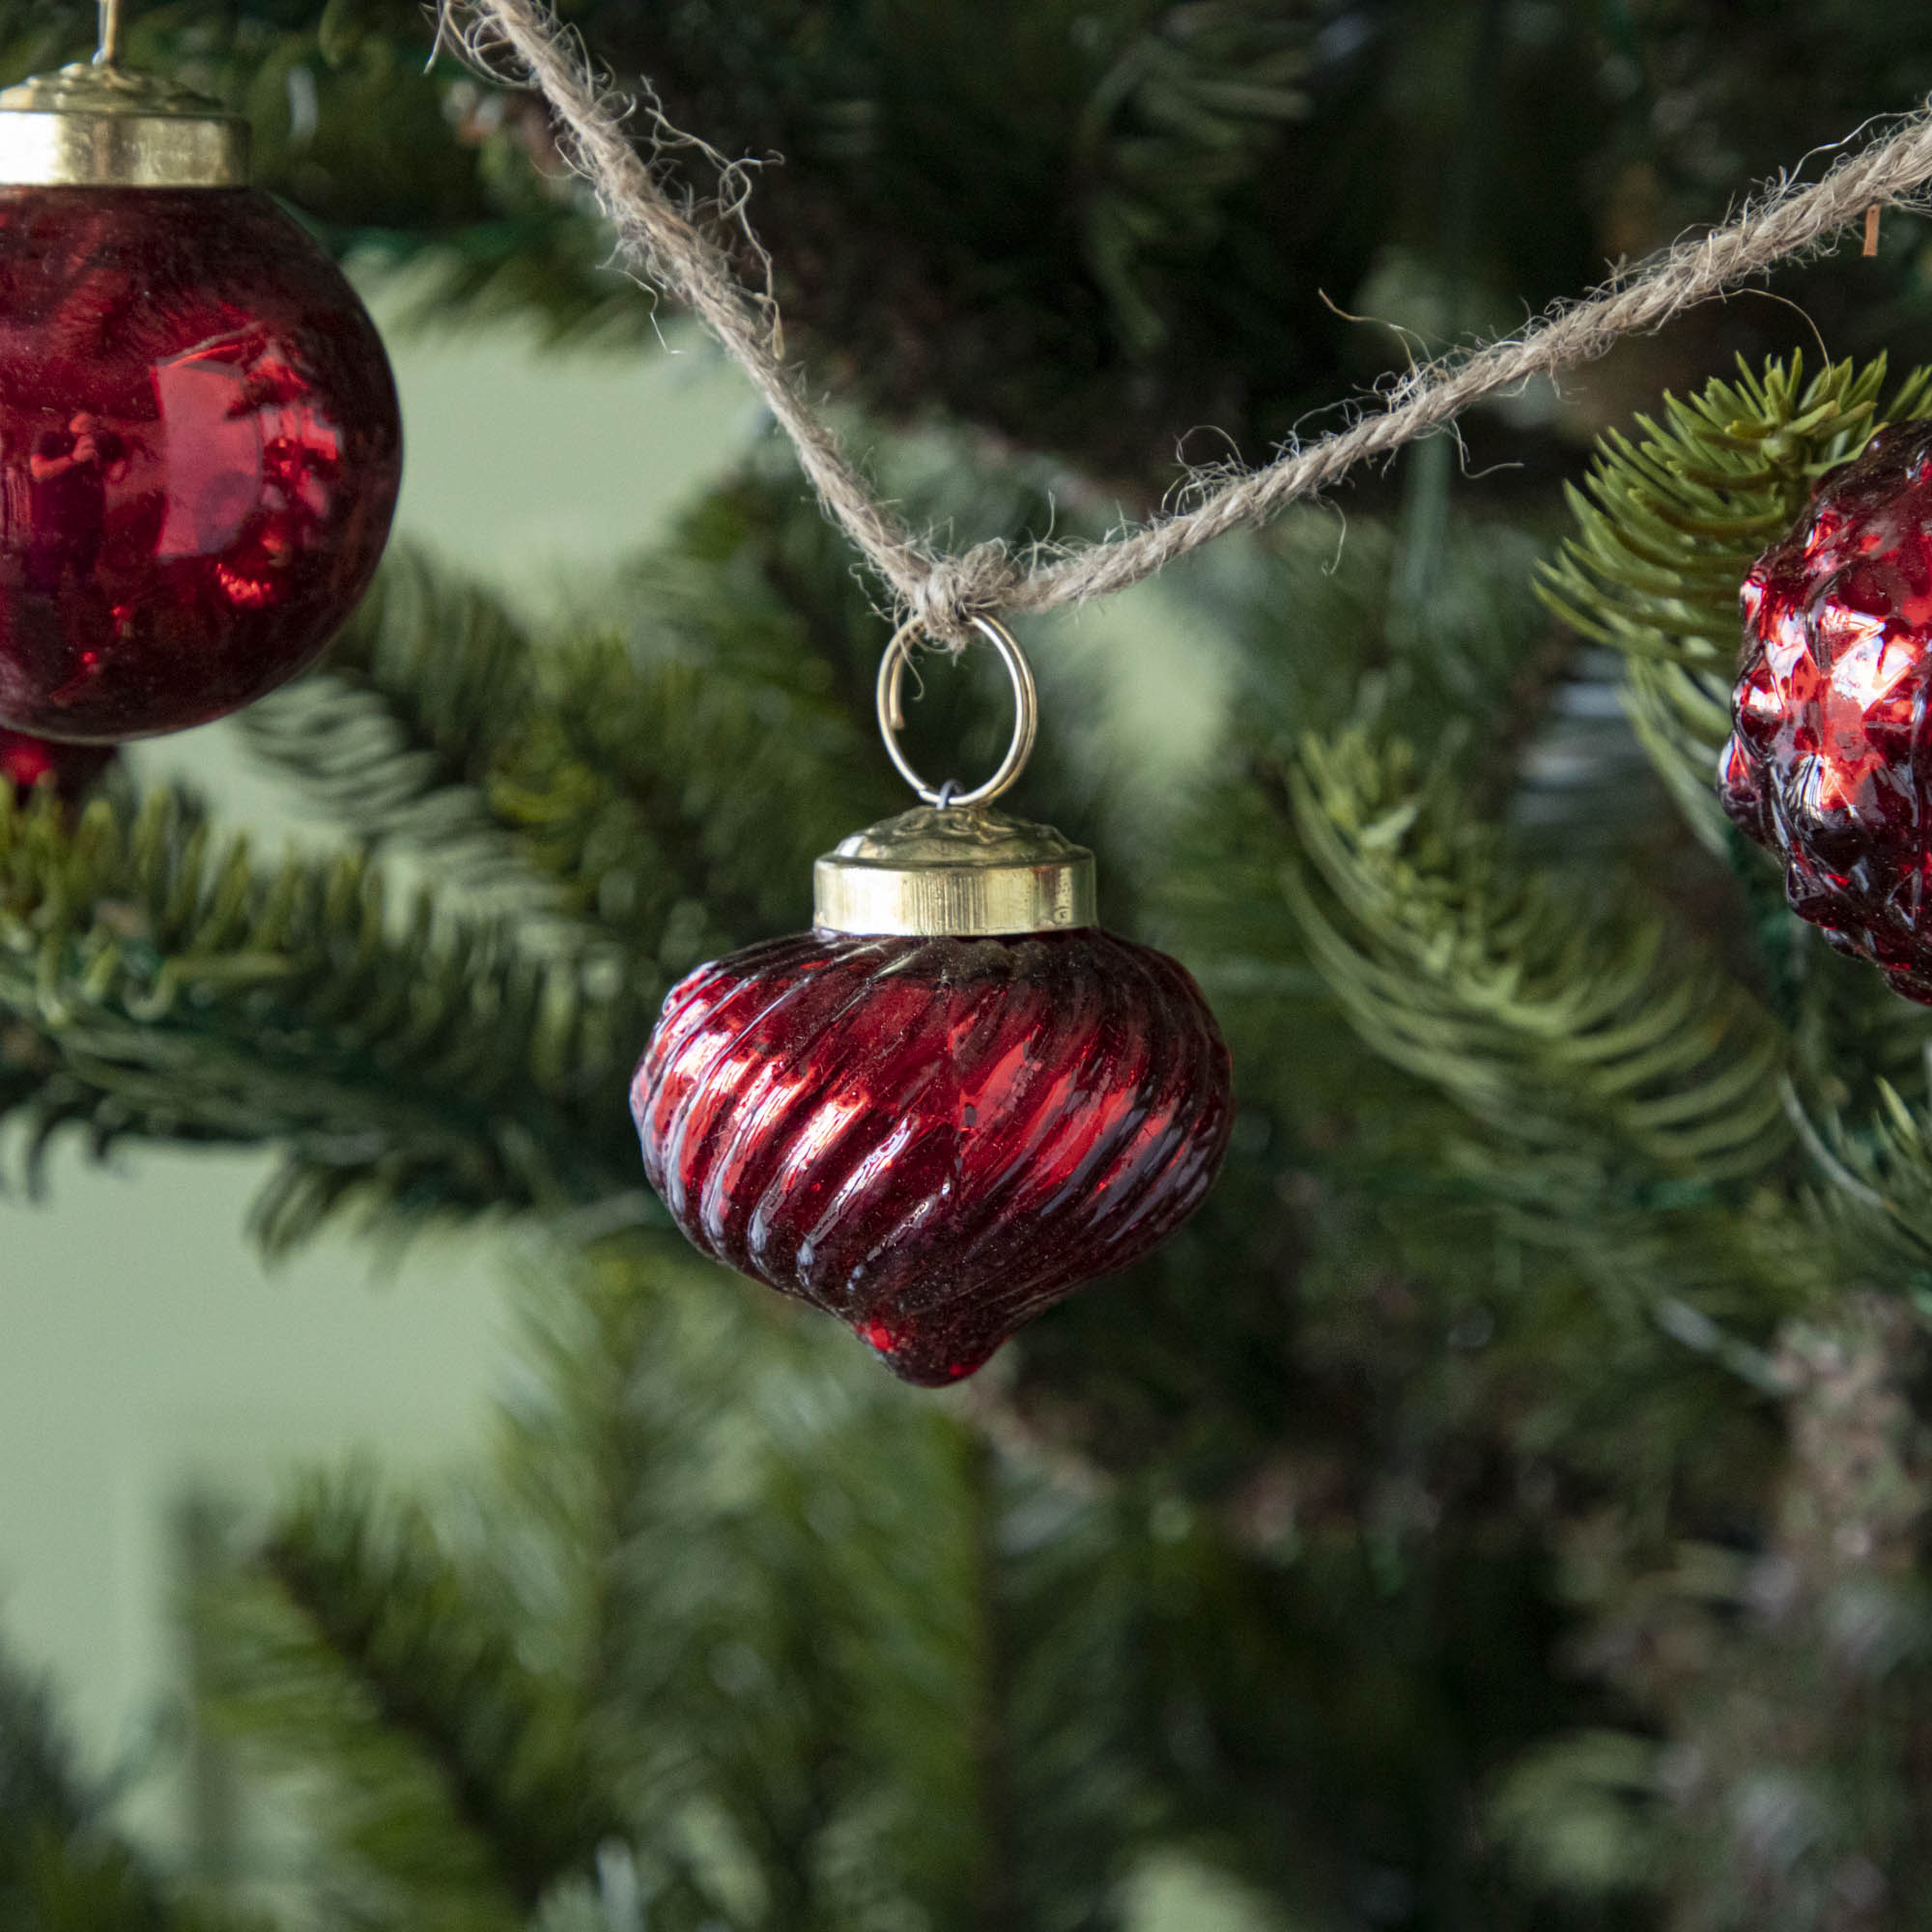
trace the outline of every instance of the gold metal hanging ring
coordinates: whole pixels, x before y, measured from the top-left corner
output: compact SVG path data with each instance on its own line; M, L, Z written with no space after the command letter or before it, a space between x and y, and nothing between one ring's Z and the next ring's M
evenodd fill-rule
M975 614L970 624L999 654L1013 689L1015 709L1014 729L1005 755L992 777L972 790L930 786L911 765L896 738L904 724L902 687L914 639L923 626L917 617L901 626L886 646L877 680L877 712L882 738L895 768L926 804L943 807L971 807L986 803L1004 793L1018 779L1034 748L1037 725L1037 695L1033 671L1017 641L1006 628L991 618Z

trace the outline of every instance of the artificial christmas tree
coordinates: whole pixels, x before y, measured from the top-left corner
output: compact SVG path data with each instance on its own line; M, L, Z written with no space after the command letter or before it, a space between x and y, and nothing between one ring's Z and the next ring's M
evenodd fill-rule
M1195 1218L1106 1291L1068 1298L956 1395L899 1389L821 1325L692 1257L640 1192L625 1088L667 992L700 963L804 927L812 860L895 805L871 716L892 630L787 454L767 445L622 574L605 627L543 634L418 556L398 554L319 672L243 715L250 745L354 836L344 856L262 865L177 794L0 798L0 1097L23 1137L265 1145L282 1160L258 1229L278 1249L341 1214L384 1230L514 1215L530 1229L526 1356L496 1463L454 1496L321 1477L206 1577L195 1608L205 1737L260 1770L283 1863L198 1885L121 1847L25 1695L0 1705L0 1916L26 1924L824 1928L1149 1926L1160 1871L1208 1867L1255 1927L1912 1927L1924 1914L1923 1445L1918 1339L1932 1250L1931 1019L1788 912L1778 871L1726 821L1716 788L1750 567L1879 430L1923 418L1931 346L1911 217L1889 214L1874 261L1842 252L1783 275L1837 358L1781 303L1710 307L1567 390L1463 416L1468 477L1427 446L1287 517L1164 580L1236 688L1214 754L1180 789L1121 755L1064 627L1029 632L1051 724L1016 805L1099 851L1112 928L1183 959L1209 996L1237 1070L1224 1166ZM587 0L569 14L599 61L727 152L786 153L750 203L794 342L863 416L878 491L958 551L1094 536L1168 487L1175 440L1207 421L1254 451L1404 354L1364 313L1447 333L1519 317L1932 80L1932 38L1911 9L1129 6L639 9ZM442 53L411 5L182 0L132 21L134 52L252 114L263 171L341 251L412 258L438 319L513 311L649 349L651 302L621 277L542 103ZM973 771L995 754L976 695L935 680L913 724ZM14 72L57 64L75 22L25 4L5 16ZM384 895L390 853L434 860L412 909Z

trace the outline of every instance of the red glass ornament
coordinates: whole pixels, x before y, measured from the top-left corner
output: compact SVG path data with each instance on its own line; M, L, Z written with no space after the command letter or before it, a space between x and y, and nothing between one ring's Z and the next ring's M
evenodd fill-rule
M246 188L57 187L0 188L0 724L58 739L111 741L174 730L233 711L291 677L318 655L366 588L385 543L400 482L401 430L395 388L375 327L334 263L265 194Z
M50 780L58 796L68 804L76 801L118 755L112 746L57 742L0 728L0 781L11 786L16 799L26 799L43 780Z
M1922 916L1932 862L1932 422L1893 425L1874 438L1860 457L1824 477L1803 521L1754 564L1742 589L1747 643L1733 700L1734 730L1720 757L1719 791L1726 810L1744 831L1784 857L1789 902L1837 949L1877 963L1898 992L1932 1005L1932 920Z
M1224 1154L1231 1120L1229 1058L1210 1012L1187 971L1163 954L1094 929L1007 937L857 937L822 932L772 941L698 969L669 993L631 1096L648 1177L686 1234L704 1253L845 1320L902 1379L938 1386L972 1374L1019 1325L1089 1279L1140 1258L1173 1231L1201 1201Z

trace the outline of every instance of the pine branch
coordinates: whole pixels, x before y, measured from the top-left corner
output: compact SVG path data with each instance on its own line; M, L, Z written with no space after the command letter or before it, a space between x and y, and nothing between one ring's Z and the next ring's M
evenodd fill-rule
M267 1574L348 1682L359 1688L374 1720L391 1740L406 1741L433 1770L458 1820L487 1854L505 1890L528 1912L564 1877L591 1869L599 1843L622 1833L621 1820L583 1744L582 1713L564 1686L541 1682L522 1663L510 1635L493 1631L477 1594L443 1553L420 1512L381 1512L365 1490L315 1484L284 1517L259 1558Z
M535 675L529 638L498 599L436 571L422 553L392 546L376 584L328 653L324 670L245 709L239 721L256 754L297 782L313 801L376 851L395 842L429 851L463 876L499 885L518 876L513 850L487 810L487 786L495 762L528 714Z
M516 1887L526 1876L511 1850L483 1835L481 1828L504 1821L523 1827L518 1799L496 1784L521 1750L526 1767L544 1764L544 1744L492 1728L531 1715L497 1664L494 1638L479 1607L456 1592L443 1605L445 1629L421 1628L422 1591L386 1605L377 1579L352 1610L354 1579L335 1573L327 1605L336 1625L306 1615L308 1594L327 1590L325 1580L298 1569L289 1588L269 1560L209 1574L192 1607L202 1627L200 1703L210 1732L235 1749L247 1787L274 1804L294 1804L304 1822L303 1850L276 1874L278 1891L302 1895L310 1918L393 1932L517 1932L526 1916ZM466 1711L445 1711L440 1698L458 1687L471 1701ZM513 1853L538 1854L543 1835L525 1833ZM406 1675L420 1664L431 1673L421 1685ZM582 1793L571 1793L571 1816L581 1816Z
M1614 1553L1620 1525L1605 1520L1577 1538L1579 1578L1604 1608L1578 1654L1669 1737L1669 1752L1623 1739L1625 1852L1651 1855L1647 1870L1549 1873L1579 1892L1611 1889L1577 1881L1644 1879L1664 1889L1680 1923L1718 1932L1811 1932L1819 1926L1914 1925L1927 1880L1924 1761L1929 1619L1920 1569L1932 1465L1910 1394L1922 1371L1923 1336L1912 1312L1896 1299L1849 1293L1822 1320L1787 1325L1775 1359L1790 1454L1763 1506L1764 1537L1752 1549L1686 1544L1647 1569ZM1521 1775L1548 1787L1548 1769L1529 1762Z
M257 1211L257 1230L270 1249L285 1248L350 1201L397 1223L595 1200L635 1185L622 1094L630 1058L648 1022L623 987L600 993L574 968L529 962L501 924L446 920L424 892L405 924L389 921L382 876L355 854L255 870L243 840L216 851L208 831L163 791L134 810L98 800L71 833L49 798L23 808L0 798L0 1006L10 1016L7 1091L28 1134L31 1173L51 1137L67 1126L83 1130L97 1153L128 1137L279 1145L285 1163Z
M49 1693L29 1684L15 1668L0 1659L0 1923L16 1932L245 1932L242 1919L206 1905L176 1901L113 1828L105 1797L83 1782L58 1731Z
M524 1391L504 1407L494 1470L503 1506L491 1542L508 1556L525 1623L543 1637L526 1652L574 1686L585 1711L608 1715L614 1701L633 1697L640 1710L655 1707L692 1662L677 1643L662 1652L666 1680L653 1676L636 1635L670 1625L690 1604L683 1577L660 1553L692 1533L692 1498L702 1492L713 1434L735 1401L753 1403L768 1370L772 1340L752 1318L758 1308L674 1237L633 1236L595 1244L570 1259L568 1293L552 1293L551 1267L529 1269L521 1307L519 1354L529 1370ZM626 1747L646 1756L639 1735Z
M1908 377L1880 414L1886 359L1832 364L1806 382L1799 355L1769 360L1761 376L1740 360L1737 382L1715 379L1688 402L1665 395L1662 422L1638 415L1639 440L1612 430L1602 439L1582 489L1569 492L1578 530L1546 573L1543 594L1551 607L1587 637L1625 653L1692 669L1724 668L1734 660L1738 587L1751 561L1793 524L1820 476L1849 456L1884 422L1915 418L1932 407L1932 371Z
M13 1665L0 1665L0 1818L8 1821L0 1833L0 1853L17 1851L30 1828L45 1823L62 1832L76 1830L92 1808L63 1742L57 1737L49 1691L31 1685Z
M810 860L853 827L827 780L826 739L798 709L760 702L768 694L730 685L690 662L639 666L622 644L610 639L559 650L552 709L538 716L502 765L494 787L495 809L517 829L521 849L534 868L557 882L566 906L612 933L629 952L655 952L671 975L749 940L808 924Z
M758 1505L730 1523L756 1609L737 1628L789 1633L781 1641L804 1646L789 1683L799 1724L810 1718L800 1693L817 1678L832 1754L824 1770L835 1804L818 1823L805 1789L781 1787L786 1812L758 1811L787 1836L804 1829L838 1859L816 1883L819 1923L848 1924L871 1898L897 1896L951 1932L1008 1922L1022 1901L1028 1917L1090 1932L1116 1925L1120 1884L1161 1805L1141 1716L1142 1623L1154 1583L1143 1536L1145 1497L1071 1497L1000 1459L952 1419L891 1395L855 1406L807 1443L791 1429L770 1438ZM718 1713L741 1805L774 1762L810 1763L794 1742L787 1756L775 1713L756 1727Z
M1196 251L1221 219L1221 204L1278 156L1282 125L1306 118L1311 103L1303 88L1316 23L1313 12L1290 14L1275 0L1226 0L1216 7L1170 7L1124 45L1083 105L1073 142L1075 171L1086 187L1082 213L1086 262L1107 300L1115 328L1129 355L1144 359L1167 342L1175 301L1170 264Z
M1779 1362L1789 1392L1790 1455L1769 1552L1742 1588L1743 1637L1684 1698L1674 1729L1691 1749L1678 1795L1684 1829L1676 1891L1694 1924L1758 1932L1804 1932L1820 1923L1873 1921L1880 1901L1896 1898L1909 1924L1932 1872L1925 1833L1932 1816L1919 1773L1928 1740L1922 1718L1932 1634L1919 1569L1932 1489L1926 1435L1908 1395L1923 1354L1918 1322L1896 1302L1849 1295L1827 1327L1792 1326Z
M1830 364L1806 382L1799 354L1767 361L1761 376L1740 360L1737 381L1714 380L1688 401L1665 395L1662 421L1639 414L1636 439L1613 430L1602 437L1582 488L1566 487L1577 529L1544 573L1539 594L1573 629L1626 657L1626 707L1635 730L1694 831L1710 849L1723 851L1723 821L1713 793L1714 756L1730 729L1729 690L1738 651L1740 585L1757 556L1797 521L1821 475L1849 457L1881 425L1932 412L1932 371L1916 371L1881 408L1886 359Z
M857 660L883 633L852 577L849 555L826 532L787 469L786 478L744 483L706 500L660 552L633 569L625 593L645 611L636 636L577 635L535 643L488 594L447 579L418 556L396 561L323 672L258 707L248 723L253 748L370 845L423 850L457 879L523 906L530 941L551 951L615 947L639 1005L651 1006L677 973L744 942L807 923L811 859L893 803L870 741L868 687L864 726L840 699L858 702ZM816 553L800 555L799 534L810 524Z
M1285 880L1314 959L1359 1034L1381 1055L1444 1091L1507 1141L1576 1151L1634 1176L1694 1178L1705 1185L1761 1171L1787 1141L1777 1081L1786 1049L1775 1027L1709 960L1666 950L1662 921L1635 908L1572 909L1540 874L1518 875L1504 860L1492 831L1463 819L1441 781L1431 781L1400 742L1381 752L1353 732L1329 745L1310 737L1284 785L1296 835L1313 873L1292 868Z
M919 1916L941 1932L977 1932L1001 1899L1077 1932L1102 1932L1155 1801L1135 1696L1137 1621L1147 1598L1143 1500L1065 1499L991 1457L957 1421L888 1385L820 1325L802 1326L656 1239L626 1237L531 1280L532 1376L513 1406L495 1479L427 1511L380 1508L354 1483L312 1487L253 1569L203 1604L222 1721L323 1794L317 1818L337 1857L318 1879L374 1925L496 1926L512 1901L562 1913L600 1853L632 1864L665 1932L835 1932Z
M1814 1120L1795 1088L1787 1090L1787 1102L1818 1179L1812 1206L1843 1266L1890 1284L1901 1277L1925 1306L1932 1306L1932 1108L1911 1106L1890 1081L1880 1078L1869 1109L1825 1108Z

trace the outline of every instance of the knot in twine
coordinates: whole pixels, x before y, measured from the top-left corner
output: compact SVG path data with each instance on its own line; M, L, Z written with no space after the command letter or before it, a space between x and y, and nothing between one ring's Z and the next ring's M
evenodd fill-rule
M1022 578L1005 542L995 540L978 544L961 555L935 554L923 574L908 585L895 586L905 624L916 626L929 643L950 655L957 656L975 637L974 619L994 617L1009 606Z
M1387 393L1357 399L1344 427L1304 444L1291 444L1262 469L1191 472L1180 495L1192 505L1095 543L1031 552L1023 568L1001 542L980 544L960 557L936 553L875 496L783 360L777 307L768 285L755 294L740 283L729 254L659 182L655 157L668 147L696 150L720 169L722 213L753 259L770 267L746 219L747 171L665 122L645 89L644 115L654 138L648 162L622 127L632 107L599 85L574 39L541 0L440 0L439 33L491 79L526 82L548 100L561 153L593 187L632 274L688 305L746 372L787 435L826 512L843 527L898 605L935 645L957 654L976 615L1009 615L1072 605L1131 585L1233 528L1260 526L1294 501L1317 495L1364 459L1386 459L1409 441L1444 430L1469 405L1598 357L1625 335L1654 332L1677 314L1792 259L1817 253L1874 208L1921 205L1932 172L1932 107L1921 106L1861 149L1839 142L1840 158L1811 186L1782 175L1719 227L1676 242L1634 275L1617 274L1587 299L1556 304L1520 334L1421 364Z

